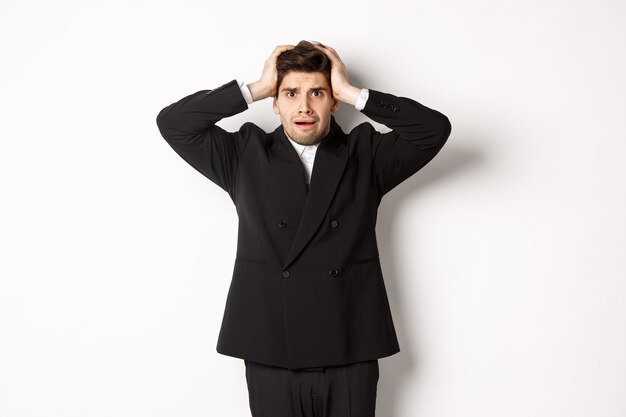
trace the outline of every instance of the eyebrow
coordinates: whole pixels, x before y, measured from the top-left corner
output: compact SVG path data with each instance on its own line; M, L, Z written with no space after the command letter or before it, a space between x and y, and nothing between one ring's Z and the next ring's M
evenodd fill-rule
M292 91L296 92L300 90L299 87L292 88L286 87L281 89L281 92L287 91L290 92ZM324 87L313 87L308 90L310 91L328 91L328 89Z

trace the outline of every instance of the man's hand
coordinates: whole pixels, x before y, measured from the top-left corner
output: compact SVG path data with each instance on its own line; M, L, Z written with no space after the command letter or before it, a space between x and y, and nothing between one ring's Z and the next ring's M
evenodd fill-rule
M331 74L331 86L334 97L341 101L354 106L356 103L362 89L351 85L348 80L346 67L339 57L337 53L333 48L316 44L315 46L326 54L331 61L332 65Z
M281 53L294 47L294 45L281 45L276 47L269 58L265 62L261 78L255 82L247 85L254 101L261 100L274 95L276 88L277 79L276 60Z

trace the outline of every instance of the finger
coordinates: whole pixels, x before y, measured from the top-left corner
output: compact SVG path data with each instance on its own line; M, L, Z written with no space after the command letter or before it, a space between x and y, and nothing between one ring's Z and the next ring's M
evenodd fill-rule
M328 57L333 61L340 61L340 58L334 48L328 47L329 46L323 47L319 45L315 45L317 46L324 52L325 52Z
M266 64L266 65L270 65L275 66L279 55L286 51L295 47L294 45L281 45L276 47L275 47L272 53L268 59L267 57Z
M335 57L332 55L330 50L325 47L321 45L315 45L316 47L326 54L329 58L329 59L334 60Z
M291 49L295 47L295 45L280 45L276 47L273 52L272 55L276 56L285 51Z

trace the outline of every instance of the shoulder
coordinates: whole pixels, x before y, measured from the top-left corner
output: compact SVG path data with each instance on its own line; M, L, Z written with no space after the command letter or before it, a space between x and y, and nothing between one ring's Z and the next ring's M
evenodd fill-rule
M267 133L259 126L251 122L245 122L240 126L239 131L239 132L252 133L262 135L260 134L266 135Z
M364 136L370 136L377 131L372 124L368 122L363 122L350 130L348 134L348 141L358 140Z
M354 133L365 132L373 132L376 130L370 122L364 122L354 127L350 132L351 135L354 131Z
M255 123L249 122L244 122L240 127L237 133L244 138L254 146L270 146L273 141L273 136L271 132L267 132Z

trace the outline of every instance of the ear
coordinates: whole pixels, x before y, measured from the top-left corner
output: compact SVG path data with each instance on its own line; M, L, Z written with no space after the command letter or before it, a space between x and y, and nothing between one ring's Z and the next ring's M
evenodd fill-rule
M334 102L331 108L331 113L335 113L338 109L340 104L340 101L338 99L334 98L333 97Z
M273 99L273 110L275 114L279 114L279 111L277 103L277 99L275 96Z

